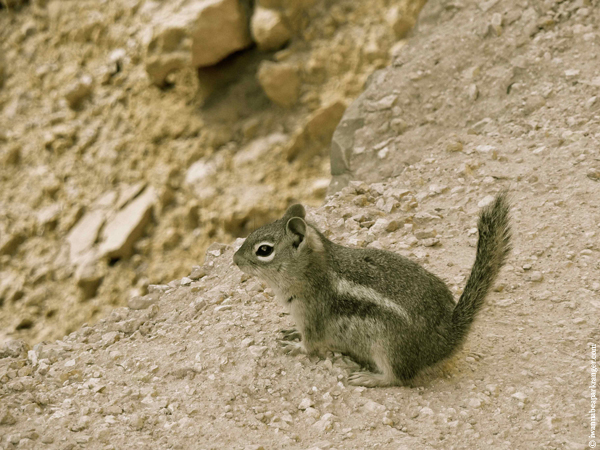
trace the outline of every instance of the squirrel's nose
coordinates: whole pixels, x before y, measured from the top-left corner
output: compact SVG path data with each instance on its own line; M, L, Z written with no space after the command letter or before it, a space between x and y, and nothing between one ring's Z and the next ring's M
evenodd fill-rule
M241 262L241 257L238 252L236 252L233 257L233 261L235 265L239 267L239 266Z

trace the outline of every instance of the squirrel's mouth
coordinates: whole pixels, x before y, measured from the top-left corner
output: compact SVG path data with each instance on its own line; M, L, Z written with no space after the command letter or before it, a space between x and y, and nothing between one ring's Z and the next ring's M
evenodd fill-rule
M233 257L233 261L236 266L243 272L250 275L256 275L255 271L253 270L253 266L238 252L236 252Z

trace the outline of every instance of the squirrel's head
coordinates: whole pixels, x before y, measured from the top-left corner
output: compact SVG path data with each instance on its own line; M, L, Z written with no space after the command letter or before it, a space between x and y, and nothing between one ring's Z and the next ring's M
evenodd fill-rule
M312 254L323 251L323 244L317 231L310 225L305 222L305 208L299 204L291 205L282 218L256 230L249 235L234 256L234 263L244 272L258 277L266 282L272 287L282 287L290 282L290 278L301 276L311 259Z

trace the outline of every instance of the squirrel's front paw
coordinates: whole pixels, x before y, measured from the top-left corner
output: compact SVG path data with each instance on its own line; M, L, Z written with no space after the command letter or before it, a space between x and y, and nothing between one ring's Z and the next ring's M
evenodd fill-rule
M291 329L284 329L280 330L283 336L282 340L287 341L292 341L296 339L301 340L301 334L297 329L293 328Z
M306 354L307 352L302 342L290 341L278 341L282 347L284 352L289 355L294 356L300 354Z
M356 371L351 374L348 378L348 384L357 386L374 387L382 387L389 386L393 385L393 380L385 375L366 371Z

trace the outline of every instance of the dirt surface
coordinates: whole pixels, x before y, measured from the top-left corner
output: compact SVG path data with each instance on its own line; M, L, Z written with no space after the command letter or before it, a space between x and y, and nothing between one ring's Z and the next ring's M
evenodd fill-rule
M94 326L86 326L59 341L42 343L31 348L12 340L0 353L0 444L5 448L124 448L355 449L372 448L407 449L590 449L590 343L600 343L600 246L600 183L598 73L600 11L597 2L432 2L425 7L417 35L400 52L393 66L373 75L362 97L349 108L337 132L332 165L341 164L332 190L338 190L319 208L309 208L309 220L335 242L351 246L370 246L400 252L442 277L458 298L474 259L477 211L502 187L512 191L514 250L463 348L441 371L414 388L353 388L344 382L355 364L339 354L322 359L283 355L277 342L278 330L293 325L261 283L240 273L231 260L237 245L212 244L202 267L166 286L151 287L147 296L133 299Z
M201 263L206 247L214 240L227 242L272 219L297 199L314 206L322 203L329 179L328 141L346 105L362 91L366 79L374 70L390 63L390 49L397 39L386 19L388 2L325 1L313 2L264 1L265 6L281 10L292 32L288 46L277 52L243 51L217 66L196 71L190 67L169 74L164 90L153 85L146 72L147 46L155 23L161 22L163 4L151 1L121 0L101 3L60 0L28 2L12 1L0 5L0 343L9 338L23 338L32 344L44 339L56 339L80 327L83 322L93 323L132 296L146 293L147 285L184 276L192 265ZM282 64L298 79L297 103L285 109L270 102L257 79L258 67L267 60ZM130 216L133 232L123 251L103 252L101 243L120 228L109 224L136 195L151 190L156 194L149 199L150 215ZM70 239L77 226L99 230L83 239ZM92 248L73 249L84 240ZM87 256L75 261L73 253ZM101 252L90 257L88 250Z

